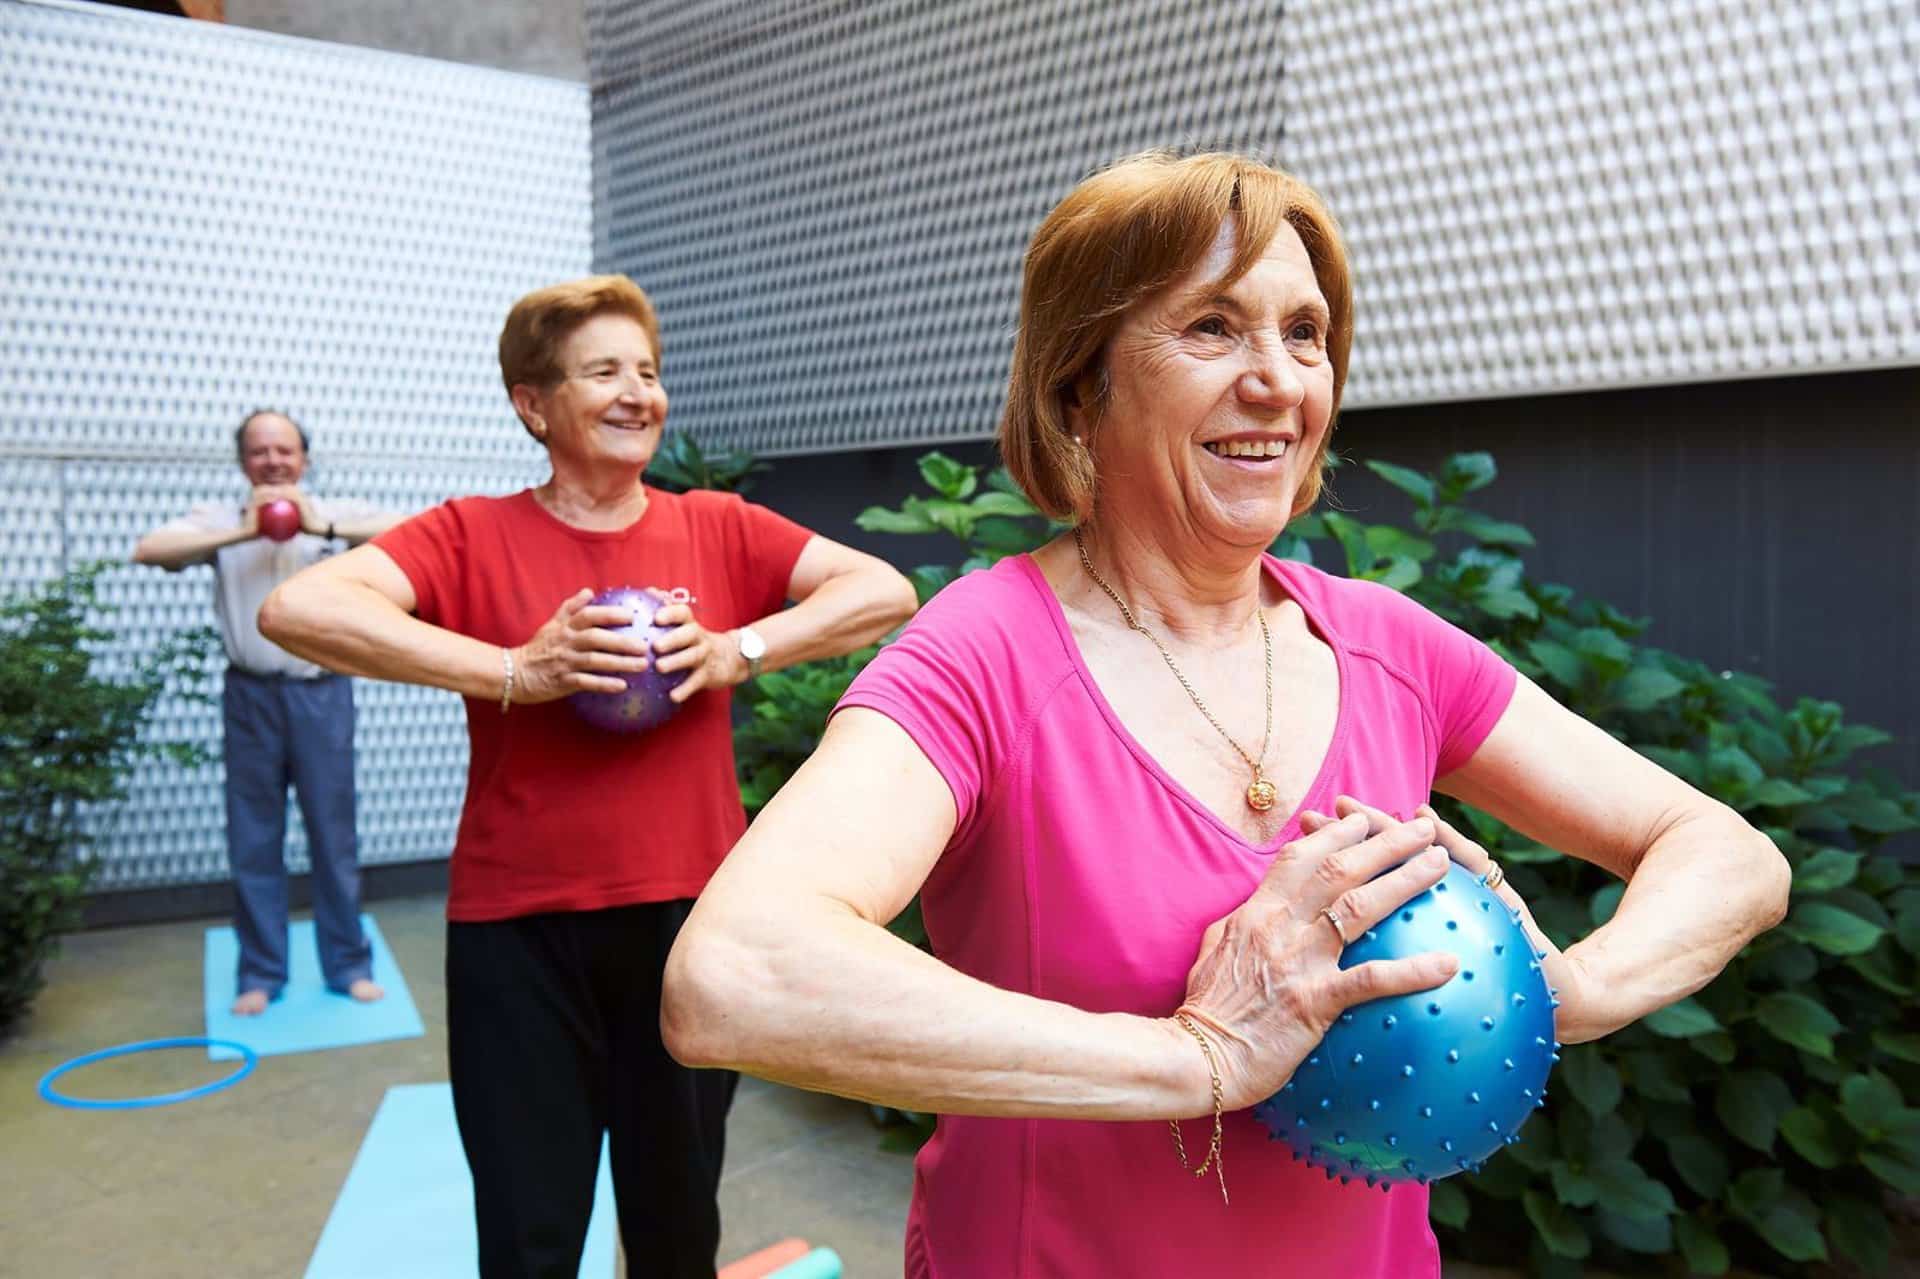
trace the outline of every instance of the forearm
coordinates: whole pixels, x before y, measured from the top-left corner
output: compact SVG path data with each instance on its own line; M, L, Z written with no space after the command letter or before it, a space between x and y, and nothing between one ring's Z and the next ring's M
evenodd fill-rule
M286 581L268 597L257 619L263 635L298 656L340 673L441 688L482 699L498 699L504 683L502 648L426 623L404 611L378 591L354 581L309 570Z
M137 543L130 557L135 563L160 567L172 572L210 560L220 548L254 538L257 534L242 527L220 530L192 530L160 529L148 534Z
M947 1114L1126 1120L1197 1116L1210 1113L1210 1075L1194 1040L1169 1020L1119 1014L1099 1014L999 989L960 973L841 906L731 908L722 920L702 902L668 963L661 1022L671 1051L687 1064L728 1067L789 1084L910 1110Z
M1774 845L1732 813L1703 814L1675 824L1653 841L1631 875L1614 918L1565 953L1579 970L1584 987L1580 1015L1561 1029L1568 1043L1597 1038L1688 995L1710 983L1748 942L1784 917L1791 870Z
M813 660L845 654L877 640L911 615L915 604L910 585L890 569L883 572L852 572L826 580L803 601L751 624L768 646L761 670L776 670Z

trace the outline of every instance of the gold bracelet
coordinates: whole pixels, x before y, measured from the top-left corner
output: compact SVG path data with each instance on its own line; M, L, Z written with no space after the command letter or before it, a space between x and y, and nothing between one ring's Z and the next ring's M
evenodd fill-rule
M503 646L502 651L504 674L500 704L501 715L507 714L510 707L515 675L515 668L511 649Z
M1229 1203L1224 1177L1222 1151L1223 1086L1210 1042L1186 1012L1177 1010L1173 1019L1197 1040L1205 1057L1210 1074L1213 1109L1213 1126L1209 1151L1198 1167L1190 1167L1178 1121L1169 1119L1169 1127L1181 1167L1192 1172L1196 1178L1203 1178L1211 1165L1219 1181L1223 1204Z

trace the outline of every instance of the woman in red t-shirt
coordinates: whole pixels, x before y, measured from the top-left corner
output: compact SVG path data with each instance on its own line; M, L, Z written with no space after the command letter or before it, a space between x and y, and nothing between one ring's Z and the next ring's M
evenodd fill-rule
M450 1074L462 1138L474 1177L482 1275L574 1273L587 1228L602 1132L610 1132L613 1176L626 1251L651 1275L712 1276L719 1229L715 1199L733 1074L680 1068L660 1044L658 1009L663 962L694 897L744 828L731 745L728 688L761 671L848 652L879 637L913 612L913 589L892 567L729 494L661 492L642 483L667 417L656 315L643 292L624 276L599 276L538 290L514 305L499 340L503 380L525 429L548 450L553 473L544 484L503 498L456 498L282 584L260 611L261 631L296 654L349 674L449 688L465 696L471 751L466 798L452 860L447 965ZM673 719L635 736L591 728L559 700L578 691L622 692L620 673L646 669L646 642L609 629L632 620L627 609L589 605L595 590L625 585L686 591L692 602L662 608L655 621L673 629L653 646L661 673L684 673Z

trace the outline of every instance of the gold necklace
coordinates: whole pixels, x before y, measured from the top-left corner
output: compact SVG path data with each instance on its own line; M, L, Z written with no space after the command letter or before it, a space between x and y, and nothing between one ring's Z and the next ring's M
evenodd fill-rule
M1260 627L1265 653L1265 728L1258 758L1249 755L1218 721L1178 667L1171 653L1153 633L1140 623L1128 605L1113 587L1103 579L1093 566L1080 529L1076 527L1073 532L1082 565L1090 577L1116 604L1129 628L1142 634L1152 642L1184 690L1209 723L1245 761L1251 770L1252 778L1244 793L1247 804L1254 811L1264 813L1272 808L1276 799L1276 788L1264 777L1262 764L1270 743L1273 705L1273 655L1270 631L1262 610L1256 605L1255 615Z

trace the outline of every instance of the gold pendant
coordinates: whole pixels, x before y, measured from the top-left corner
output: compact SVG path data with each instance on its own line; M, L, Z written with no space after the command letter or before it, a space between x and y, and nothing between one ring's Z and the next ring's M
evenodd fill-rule
M1256 777L1246 790L1245 795L1248 804L1254 811L1264 813L1274 806L1276 799L1276 791L1274 785L1263 777Z

